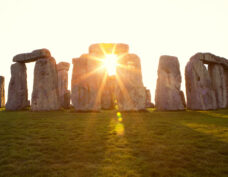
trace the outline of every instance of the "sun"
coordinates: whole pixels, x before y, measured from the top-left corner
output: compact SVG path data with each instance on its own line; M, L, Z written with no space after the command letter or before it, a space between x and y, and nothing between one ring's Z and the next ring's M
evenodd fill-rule
M108 75L115 75L116 73L117 62L118 58L117 55L113 54L106 54L104 60L104 65L108 73Z

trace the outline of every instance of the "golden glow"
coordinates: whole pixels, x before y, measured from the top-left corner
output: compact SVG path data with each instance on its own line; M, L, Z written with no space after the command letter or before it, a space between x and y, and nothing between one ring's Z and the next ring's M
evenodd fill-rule
M104 59L104 65L109 75L114 75L116 74L116 70L118 57L114 54L106 54L105 58Z

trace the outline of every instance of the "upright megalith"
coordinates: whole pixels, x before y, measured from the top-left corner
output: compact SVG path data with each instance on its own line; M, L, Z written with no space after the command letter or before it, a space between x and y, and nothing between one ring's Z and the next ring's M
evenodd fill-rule
M226 108L227 104L227 95L225 77L224 69L222 65L218 64L209 64L208 67L208 69L210 76L212 84L212 87L215 93L217 108Z
M204 110L215 109L217 108L215 92L212 86L212 82L210 76L210 75L204 63L200 58L202 58L202 54L197 54L193 56L192 56L190 60L187 64L185 68L185 78L186 86L187 104L187 108L193 110Z
M2 76L0 76L0 108L5 107L5 78Z
M107 76L107 77L105 81L102 93L101 100L101 105L102 109L113 109L115 105L115 97L116 81L116 77L114 76Z
M36 61L41 58L46 58L51 57L50 51L47 49L39 49L35 50L30 53L25 53L19 54L15 56L14 55L13 62L26 63L32 62Z
M72 62L73 64L73 68L71 90L72 94L71 97L73 105L76 111L99 111L101 108L101 95L102 89L101 85L103 77L103 70L99 70L98 68L100 67L101 63L100 61L95 59L86 53L85 55L83 55L79 58L75 59L74 58Z
M224 108L228 106L228 85L227 78L228 60L224 58L214 55L210 53L197 53L191 58L186 67L185 71L186 83L187 103L187 107L190 109L202 110L217 109ZM208 67L204 66L208 64Z
M24 63L16 63L12 65L11 66L11 78L8 89L8 99L6 105L6 110L12 110L12 111L16 110L20 110L26 108L28 105L28 98L27 79L27 75L26 71L27 71L26 67Z
M118 105L120 111L135 111L144 110L146 107L146 94L144 86L142 80L141 66L140 59L137 55L133 54L126 54L120 58L119 61L119 66L117 67L116 78L117 85L116 86L116 97Z
M185 104L182 97L182 93L180 89L181 85L181 76L179 62L177 57L169 56L161 56L159 62L158 71L158 75L156 88L155 101L155 106L157 110L165 110L163 111L170 110L184 110L184 104Z
M69 108L70 106L70 91L68 89L68 73L70 66L70 64L66 62L59 62L61 63L57 64L58 77L58 85L59 95L60 103L61 107L65 108Z
M60 107L59 97L58 86L58 76L55 59L51 57L47 58L42 58L37 60L35 65L34 74L34 82L32 96L32 103L31 107L32 111L45 111L58 110Z
M147 90L145 86L146 97L146 108L154 108L154 105L151 101L151 93L149 89L148 88Z

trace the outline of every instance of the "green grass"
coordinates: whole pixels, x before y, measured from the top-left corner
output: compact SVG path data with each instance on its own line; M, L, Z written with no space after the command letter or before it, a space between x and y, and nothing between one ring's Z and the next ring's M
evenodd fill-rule
M122 113L122 122L118 119L115 111L103 111L100 113L74 113L69 111L55 112L31 112L27 111L15 112L6 112L2 110L0 113L0 177L44 177L48 176L53 177L97 177L136 177L140 176L147 177L228 177L228 110L197 112L190 111L178 112L157 112L153 110L146 112Z

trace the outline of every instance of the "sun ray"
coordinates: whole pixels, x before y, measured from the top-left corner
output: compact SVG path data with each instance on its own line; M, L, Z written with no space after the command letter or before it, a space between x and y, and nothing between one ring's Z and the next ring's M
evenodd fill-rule
M128 92L122 81L118 75L118 72L116 75L116 79L117 83L120 88L121 92L122 92L124 97L126 97L127 100L129 100L131 105L133 104L133 102L129 94L128 93Z
M95 107L101 99L102 94L106 83L107 77L107 73L105 73L103 77L99 88L98 91L95 102L95 106L94 104Z

